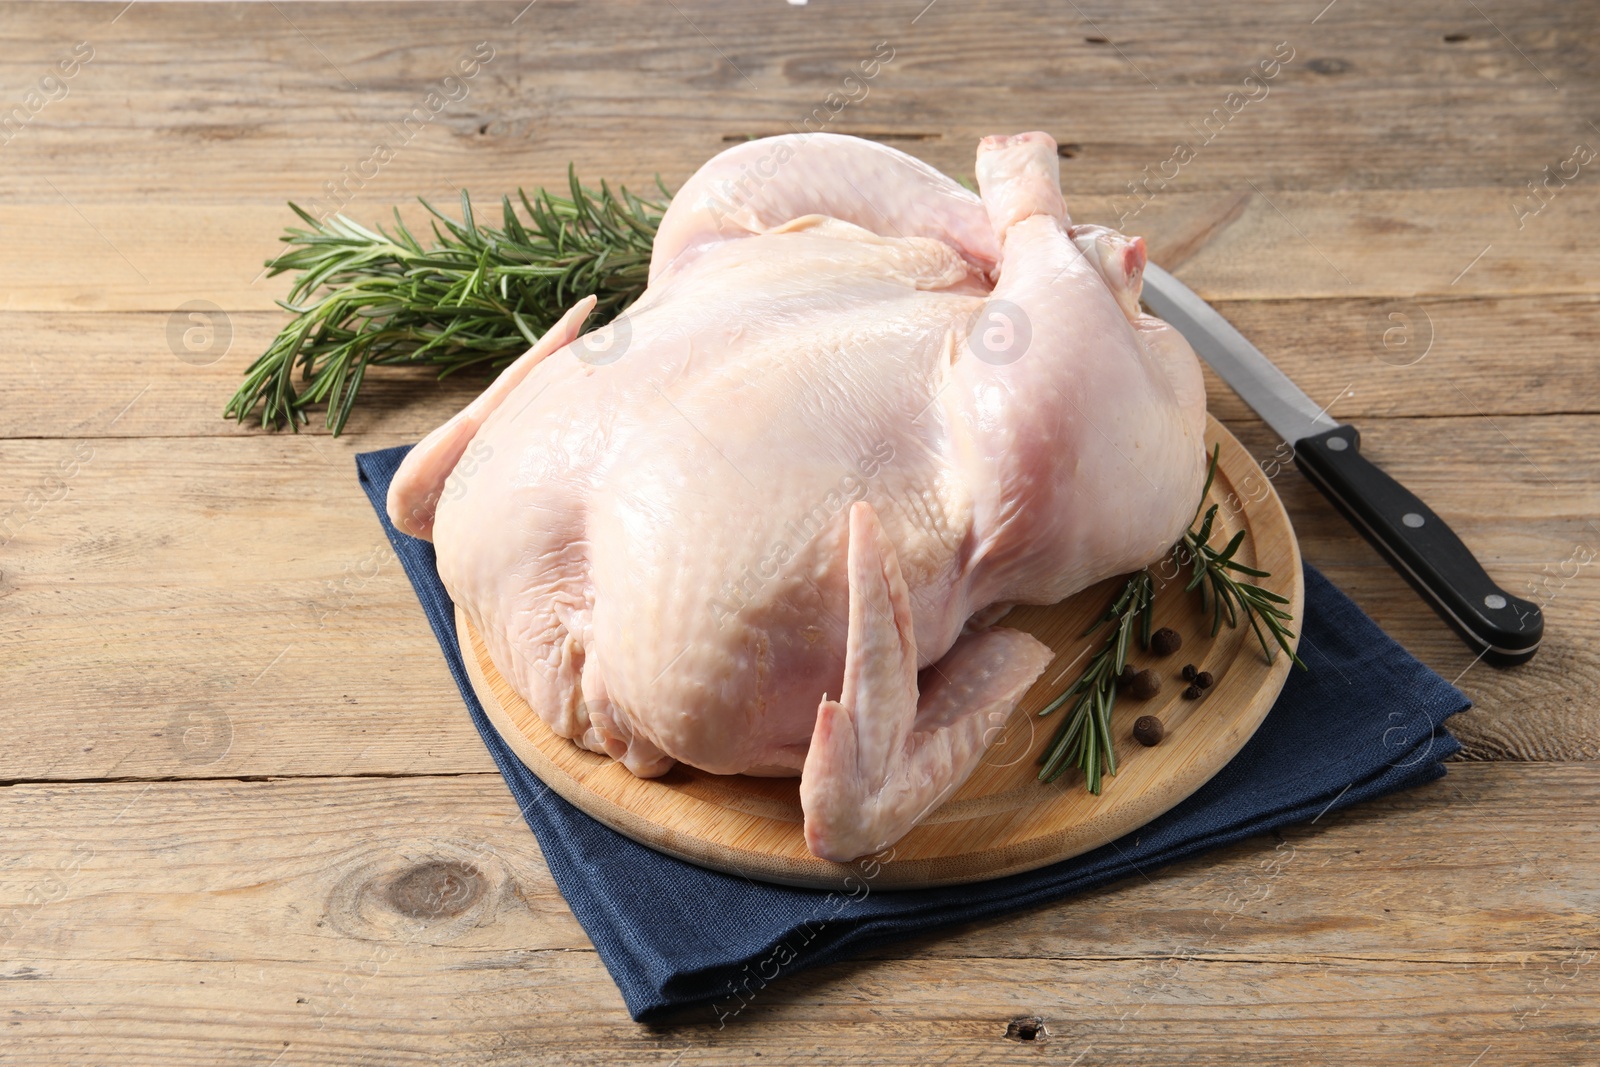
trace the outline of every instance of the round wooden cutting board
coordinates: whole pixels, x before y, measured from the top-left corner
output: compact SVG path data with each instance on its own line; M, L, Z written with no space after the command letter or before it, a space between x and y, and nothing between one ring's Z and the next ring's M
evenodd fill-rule
M1129 662L1158 670L1164 681L1158 696L1144 701L1119 693L1112 719L1117 771L1097 798L1088 793L1076 768L1049 785L1037 781L1038 761L1060 725L1064 710L1042 719L1036 713L1072 682L1105 635L1083 633L1105 611L1124 578L1109 579L1053 606L1015 608L1001 624L1028 631L1057 650L1057 658L1021 702L970 778L951 799L884 853L845 865L818 859L805 846L797 780L715 775L681 764L659 779L637 779L620 764L556 736L497 672L477 631L456 611L467 671L491 722L521 760L554 791L604 824L652 848L710 868L766 881L823 888L913 888L974 882L1040 867L1088 851L1143 825L1189 796L1232 758L1260 725L1284 683L1291 661L1280 652L1269 661L1247 626L1210 636L1210 614L1199 610L1197 592L1184 592L1189 571L1161 584L1155 600L1154 627L1170 626L1183 636L1182 650L1165 658L1135 647ZM1261 583L1289 598L1296 621L1304 614L1304 590L1299 551L1290 522L1267 476L1233 435L1208 416L1207 444L1221 444L1219 470L1208 501L1222 504L1211 544L1221 546L1241 528L1248 532L1237 558L1273 575ZM1212 673L1216 684L1199 700L1184 699L1180 670L1187 662ZM1146 749L1130 736L1136 717L1157 714L1167 727L1164 742ZM1156 572L1171 578L1171 560Z

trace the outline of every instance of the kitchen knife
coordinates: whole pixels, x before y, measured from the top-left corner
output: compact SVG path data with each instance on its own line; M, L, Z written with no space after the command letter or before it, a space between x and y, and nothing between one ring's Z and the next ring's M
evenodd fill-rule
M1360 436L1356 428L1333 420L1231 324L1172 275L1152 263L1145 267L1143 299L1152 312L1177 328L1206 363L1292 447L1297 467L1470 645L1492 663L1504 665L1526 661L1536 652L1542 638L1543 620L1539 606L1508 593L1493 582L1471 552L1443 520L1412 493L1360 455Z

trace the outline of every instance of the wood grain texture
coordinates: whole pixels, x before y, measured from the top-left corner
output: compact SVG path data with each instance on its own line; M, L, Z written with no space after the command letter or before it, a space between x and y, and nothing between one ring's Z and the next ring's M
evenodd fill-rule
M258 277L295 201L316 200L477 40L498 50L478 79L349 200L362 221L467 186L482 198L580 172L644 187L657 172L673 186L726 143L802 123L883 40L897 57L827 129L870 136L966 174L979 135L1038 127L1056 134L1074 216L1109 221L1133 206L1127 184L1155 171L1279 41L1296 49L1267 97L1246 107L1126 224L1336 414L1361 425L1365 449L1446 517L1504 585L1545 602L1550 637L1534 662L1510 672L1484 667L1293 471L1274 478L1308 559L1477 705L1450 723L1474 760L1600 760L1600 568L1600 508L1595 232L1600 181L1588 166L1518 225L1527 185L1599 137L1593 3L1223 4L899 2L736 5L730 0L597 4L7 4L0 109L11 108L81 40L95 56L0 149L0 548L0 783L0 811L6 1062L259 1063L792 1062L1333 1063L1590 1063L1596 1041L1594 763L1460 763L1442 783L1007 920L941 933L775 984L723 1031L709 1011L651 1028L632 1024L550 879L463 711L414 600L353 483L352 453L417 438L470 397L477 383L375 379L347 438L266 436L216 418L240 371L278 328L285 280ZM167 337L172 311L200 298L229 315L233 346L213 365L181 361ZM1276 443L1214 380L1211 410L1263 457ZM1032 1043L1005 1037L1008 1022L1038 1014L1046 1028Z
M877 136L954 173L970 173L976 139L997 129L1047 128L1068 148L1064 178L1076 218L1111 222L1136 202L1127 191L1189 141L1254 66L1285 40L1296 51L1265 98L1239 111L1127 224L1151 238L1157 261L1199 232L1213 233L1185 277L1206 298L1595 292L1597 189L1578 180L1521 227L1515 207L1526 185L1593 132L1578 100L1598 82L1587 20L1573 6L1549 0L1521 13L1531 37L1510 48L1490 23L1443 2L1396 25L1384 11L1354 11L1313 25L1282 10L1175 15L1155 0L1073 20L1046 3L949 5L913 21L894 4L767 6L759 14L712 4L584 10L546 0L512 23L524 4L477 4L465 19L431 5L398 5L383 17L390 45L372 40L370 5L238 6L198 21L181 5L144 5L130 18L93 4L21 7L0 75L19 87L37 81L81 38L96 55L4 148L16 180L0 193L0 272L10 309L170 309L189 299L210 299L230 311L269 310L286 283L258 277L288 216L283 201L342 203L370 222L421 194L449 205L462 184L491 200L524 184L559 184L570 159L588 174L643 187L659 174L672 187L731 140L801 127L882 40L896 52L857 103L828 119L828 130ZM350 175L476 41L497 49L466 92L406 141L393 161L330 198L324 185ZM116 181L101 178L103 159L118 159Z
M874 886L887 891L978 882L1033 869L1087 852L1137 829L1187 798L1238 753L1267 716L1291 669L1291 660L1277 651L1268 659L1246 626L1211 635L1209 618L1195 611L1184 573L1174 563L1154 595L1151 627L1173 629L1183 640L1180 653L1163 658L1135 644L1127 660L1164 678L1162 691L1142 701L1123 691L1110 717L1116 768L1098 797L1089 793L1075 770L1044 786L1037 776L1067 709L1041 721L1039 715L1074 679L1107 638L1096 625L1125 582L1122 576L1103 581L1053 606L1014 608L998 624L1032 634L1056 652L1055 658L1012 711L986 735L990 745L964 785L903 837L871 856L840 864L815 857L805 843L798 779L711 774L681 763L660 777L640 780L613 759L584 749L554 732L497 669L481 636L458 607L456 621L466 671L494 729L546 786L602 823L661 852L743 877L801 886L847 889L858 882L868 858ZM1211 418L1205 440L1219 455L1215 478L1202 508L1219 505L1210 543L1220 547L1243 533L1236 560L1273 576L1260 582L1287 599L1286 609L1298 620L1306 607L1300 555L1288 517L1257 462L1224 427ZM1184 698L1180 669L1185 662L1211 673L1217 681L1200 702ZM1167 729L1163 743L1147 748L1132 738L1132 723L1143 714L1158 717Z
M977 137L1003 129L1056 128L1068 150L1068 186L1110 195L1165 159L1281 41L1295 49L1266 98L1246 106L1179 176L1182 186L1231 192L1270 173L1297 190L1516 188L1586 133L1587 96L1600 78L1590 10L1582 4L1535 0L1504 12L1433 0L1397 10L1343 0L1337 17L1278 3L1237 10L1210 3L1177 7L1155 0L1062 9L1048 0L924 4L812 2L804 8L688 0L673 5L580 5L572 0L468 4L236 5L198 18L182 4L142 4L127 17L99 4L20 5L10 21L0 85L30 84L80 38L93 42L96 57L6 150L20 179L0 193L10 202L60 205L44 178L69 195L95 187L85 162L96 153L119 160L119 181L99 184L106 201L270 205L311 196L370 151L372 138L418 103L466 47L488 40L497 50L464 99L444 110L360 191L360 202L379 208L410 198L419 174L489 182L497 189L561 178L569 158L591 172L641 184L659 172L671 182L730 139L786 131L803 122L885 40L896 56L829 128L876 135L926 154L938 167L968 173Z
M1586 238L1600 226L1600 185L1572 187L1521 231L1510 208L1516 192L1498 188L1320 192L1247 186L1244 194L1173 192L1160 195L1123 227L1149 239L1151 259L1180 263L1175 273L1207 300L1424 298L1430 303L1452 298L1521 295L1592 295L1600 291L1600 248ZM207 300L229 312L271 311L289 290L287 277L262 278L264 261L283 249L277 238L295 218L281 206L144 203L135 216L120 204L95 201L91 191L63 204L0 205L0 225L10 238L0 248L0 282L8 291L6 311L172 311L190 300ZM1115 224L1120 216L1117 197L1067 192L1074 221ZM442 178L431 179L418 193L458 216L459 184ZM390 219L389 204L348 212L369 225ZM492 204L517 186L473 181ZM425 224L422 209L410 204L401 210L409 225ZM699 163L676 175L679 185ZM1195 234L1209 236L1195 248Z
M8 1062L239 1063L406 1063L635 1062L727 1064L819 1062L833 1064L1056 1061L1236 1064L1242 1051L1266 1063L1468 1062L1489 1044L1510 1064L1582 1064L1600 1018L1600 970L1591 937L1600 909L1592 873L1600 859L1593 807L1600 802L1600 770L1584 764L1459 764L1441 782L1124 880L1064 903L872 950L862 960L801 973L771 985L722 1028L712 1007L687 1010L661 1026L635 1026L557 891L499 775L263 782L212 781L13 787L0 791L0 811L14 855L0 872ZM1050 1038L1037 1049L1004 1037L1016 1017L1042 1017ZM1495 809L1498 832L1483 834L1484 806Z

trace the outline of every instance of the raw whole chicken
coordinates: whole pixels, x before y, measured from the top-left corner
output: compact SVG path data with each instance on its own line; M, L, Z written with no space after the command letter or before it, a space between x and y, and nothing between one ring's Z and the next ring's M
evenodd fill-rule
M881 850L905 834L965 780L1053 653L1030 635L989 625L1015 603L1046 604L1158 558L1184 531L1204 479L1204 385L1195 355L1174 328L1139 310L1144 243L1103 228L1069 223L1054 140L1038 132L983 139L975 163L981 198L912 157L865 140L821 133L749 141L710 160L674 198L655 238L647 292L611 325L579 336L594 299L583 299L484 393L410 452L391 488L387 509L399 529L433 541L444 586L482 635L496 667L554 731L649 778L681 761L713 773L799 777L806 842L816 856L843 861Z

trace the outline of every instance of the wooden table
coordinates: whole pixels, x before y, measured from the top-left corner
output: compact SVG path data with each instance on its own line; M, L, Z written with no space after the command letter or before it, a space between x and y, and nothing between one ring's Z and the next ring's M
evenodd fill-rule
M7 735L0 752L0 1059L8 1063L925 1063L930 1062L1592 1064L1600 1060L1599 754L1600 460L1600 163L1568 162L1600 144L1598 7L1559 0L1238 4L727 3L595 4L511 0L484 4L7 5L0 106L19 109L0 132L0 278L0 692ZM260 276L289 212L347 174L348 212L370 222L420 194L449 205L461 184L484 196L563 179L569 159L590 179L675 185L729 141L813 127L871 136L966 175L980 134L1042 128L1057 136L1073 216L1125 224L1338 416L1360 424L1369 453L1445 515L1503 584L1546 603L1548 641L1531 665L1499 672L1474 658L1292 469L1277 478L1309 559L1477 705L1451 723L1467 750L1441 782L1008 919L945 932L777 983L725 1030L703 1009L666 1025L633 1025L466 717L413 596L354 481L354 453L419 438L479 386L393 375L371 384L346 436L267 434L218 417L242 370L281 325L285 280ZM363 161L479 41L494 57L374 175ZM1211 409L1263 455L1273 439L1215 379ZM844 81L885 48L894 55L867 81ZM1261 62L1291 55L1269 80L1245 83Z

